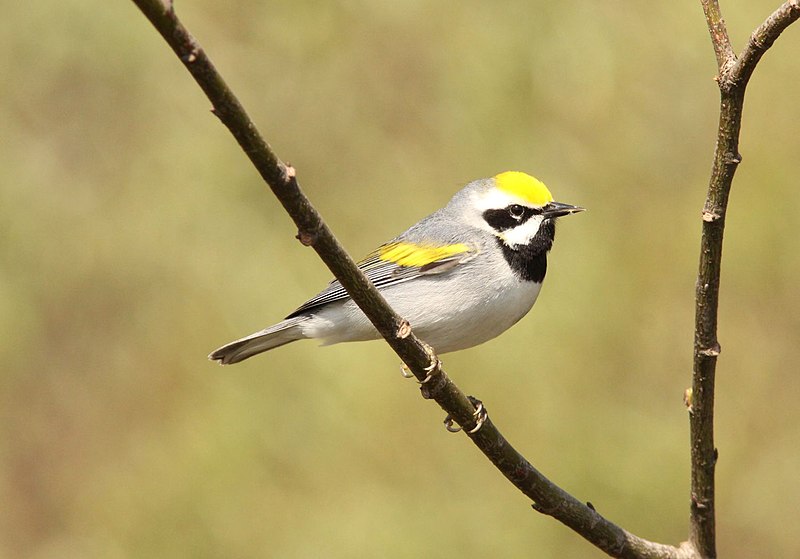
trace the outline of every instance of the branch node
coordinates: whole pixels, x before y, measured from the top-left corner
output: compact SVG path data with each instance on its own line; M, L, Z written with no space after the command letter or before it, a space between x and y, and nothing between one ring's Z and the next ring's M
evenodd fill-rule
M721 352L721 347L719 343L715 342L711 347L703 349L698 352L701 355L709 357L717 357Z
M404 319L398 325L396 330L396 334L395 334L398 339L404 339L408 337L412 332L410 323Z
M188 54L181 56L181 60L186 64L191 64L196 61L198 57L199 51L197 47L193 47L191 51Z
M221 113L221 112L214 107L210 108L210 113L216 117L224 124L225 122L224 116Z
M738 165L742 160L742 155L738 152L735 154L730 152L726 152L724 158L724 163L727 165Z
M718 213L707 210L704 210L702 214L702 218L704 222L711 222L718 221L722 216Z
M596 511L596 509L593 504L589 501L587 501L586 504L587 507L593 511L597 512Z
M683 400L685 407L686 405L687 411L691 414L693 411L693 390L691 387L684 391Z
M691 503L693 507L700 510L707 509L708 505L702 500L693 492L691 495Z
M312 231L302 230L298 230L296 237L304 246L312 246L318 241L319 235L319 231L317 230Z
M283 166L284 182L289 183L296 180L297 173L295 168L288 162Z

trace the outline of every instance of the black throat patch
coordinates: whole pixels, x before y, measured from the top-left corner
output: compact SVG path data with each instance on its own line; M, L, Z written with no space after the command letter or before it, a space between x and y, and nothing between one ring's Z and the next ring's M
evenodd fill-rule
M526 245L510 247L501 239L497 239L506 260L515 274L522 280L540 283L545 279L547 264L547 252L551 249L555 234L555 219L547 219L541 225L538 231L531 241Z

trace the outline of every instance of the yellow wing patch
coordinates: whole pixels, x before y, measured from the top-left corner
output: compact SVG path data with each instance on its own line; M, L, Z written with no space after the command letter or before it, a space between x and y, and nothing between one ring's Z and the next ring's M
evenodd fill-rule
M518 197L527 202L535 206L543 206L553 201L552 195L546 186L539 180L523 172L511 171L507 171L494 176L498 189Z
M401 266L410 267L422 267L435 262L463 253L471 251L468 246L462 243L440 246L409 243L407 242L395 242L383 246L379 249L378 254L380 260L394 263Z

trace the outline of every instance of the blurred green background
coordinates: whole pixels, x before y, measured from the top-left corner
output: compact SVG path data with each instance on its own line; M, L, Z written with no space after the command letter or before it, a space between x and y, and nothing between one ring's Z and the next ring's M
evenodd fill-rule
M210 349L273 323L323 286L330 276L316 256L294 239L295 230L174 55L130 2L87 1L7 4L1 27L0 272L0 556L37 558L462 557L599 557L604 556L561 525L535 512L462 435L449 435L441 426L442 412L399 375L399 361L382 342L315 348L313 342L298 343L225 370L205 360ZM446 202L467 181L510 169L529 171L548 183L559 200L591 208L561 224L545 288L533 312L504 336L481 347L445 356L445 367L464 389L485 401L499 427L534 464L560 485L638 535L671 544L686 539L688 517L688 422L681 395L690 382L694 289L702 209L716 129L715 62L699 2L312 2L203 1L178 3L178 10L279 154L297 167L304 188L352 255L360 256ZM717 408L719 552L728 558L799 556L800 536L786 521L798 508L800 345L797 58L800 28L795 24L763 59L749 87L741 146L744 161L736 177L727 226L721 302ZM778 0L722 4L737 51Z

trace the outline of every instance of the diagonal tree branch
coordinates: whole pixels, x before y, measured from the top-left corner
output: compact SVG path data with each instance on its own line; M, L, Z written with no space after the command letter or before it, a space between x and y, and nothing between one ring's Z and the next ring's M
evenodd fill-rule
M721 94L718 134L708 192L702 215L701 253L696 290L696 306L693 379L689 402L691 450L691 497L690 542L701 558L716 558L714 479L717 451L714 445L713 424L715 376L717 358L721 351L717 338L717 324L723 236L728 199L735 171L741 161L738 147L745 91L749 79L762 55L770 48L781 32L800 17L800 0L786 1L754 31L746 47L738 58L734 55L717 0L701 0L717 60L719 74L717 78Z
M423 396L434 400L463 428L474 443L517 488L534 501L534 508L561 521L611 556L625 558L670 558L689 557L687 550L650 542L629 533L601 516L593 508L573 497L547 479L513 448L488 418L478 430L471 432L477 425L474 406L443 371L438 360L428 346L414 336L407 322L394 313L376 289L363 275L339 243L300 189L294 169L282 162L260 135L243 108L217 71L203 50L178 19L172 5L159 0L133 0L170 46L206 94L213 106L213 111L228 128L298 227L298 240L314 249L389 344L420 381L426 378L434 365L430 381L421 385Z
M695 343L694 403L692 408L692 519L691 542L675 547L644 540L615 525L547 479L510 445L488 418L477 432L467 434L476 445L517 488L534 501L534 509L555 518L613 557L632 558L689 558L714 556L713 519L713 373L719 348L716 342L716 318L723 223L728 191L739 156L736 150L741 116L741 103L723 103L718 143L706 207L703 214L703 240L697 298L697 321ZM133 0L174 51L211 101L214 112L230 131L296 224L300 241L313 248L390 345L421 382L432 371L430 381L422 385L423 396L434 400L460 425L469 431L477 426L472 403L447 376L428 346L414 336L407 322L393 312L376 289L361 273L300 189L294 169L281 161L260 135L242 107L202 49L177 18L171 2L160 0ZM724 95L736 95L723 88L729 76L745 84L759 58L785 27L797 18L797 1L788 2L758 29L738 63L733 55L717 2L702 0L720 70L720 85ZM742 70L730 70L738 64Z

